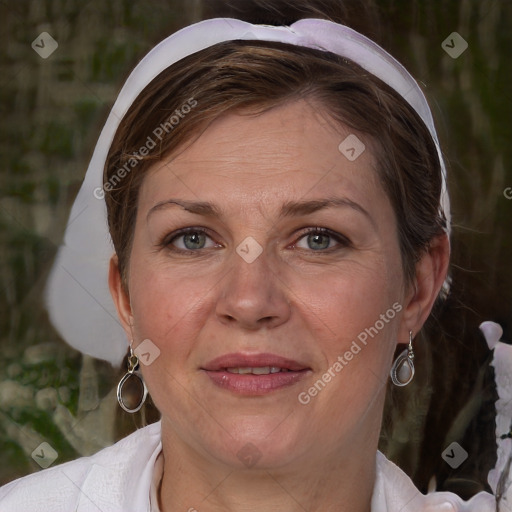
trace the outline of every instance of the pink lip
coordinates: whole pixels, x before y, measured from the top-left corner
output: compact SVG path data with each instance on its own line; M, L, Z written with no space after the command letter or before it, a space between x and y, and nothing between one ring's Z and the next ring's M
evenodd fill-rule
M238 353L233 353L218 357L206 364L202 369L215 385L239 394L251 396L257 396L266 394L276 390L290 386L302 379L311 369L302 363L286 358L272 354L265 353L250 355ZM228 372L226 368L243 367L266 367L264 366L284 368L290 371L264 375L244 374L236 374Z
M209 371L219 371L227 368L242 367L266 367L264 366L284 368L293 371L297 371L309 369L307 365L301 363L291 359L268 353L251 354L231 353L216 358L206 364L202 369Z

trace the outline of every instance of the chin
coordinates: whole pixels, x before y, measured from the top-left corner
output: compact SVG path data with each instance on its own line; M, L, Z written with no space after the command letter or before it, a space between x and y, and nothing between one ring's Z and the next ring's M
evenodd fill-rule
M205 443L210 445L209 451L215 458L220 460L227 465L242 469L273 469L284 466L292 462L304 448L298 427L288 422L285 417L269 416L260 416L243 419L234 417L230 427L223 431L220 438L210 443L205 439Z

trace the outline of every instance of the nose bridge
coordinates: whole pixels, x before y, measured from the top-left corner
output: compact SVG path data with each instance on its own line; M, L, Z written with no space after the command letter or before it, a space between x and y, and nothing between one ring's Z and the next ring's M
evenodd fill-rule
M258 249L251 240L244 240L231 255L229 263L231 267L218 298L216 313L223 321L235 322L249 328L256 328L262 325L278 325L288 318L290 304L281 280L278 276L278 269L271 267L273 260L272 255L262 249Z
M271 285L273 281L271 278L274 274L271 269L270 256L267 251L262 250L257 254L250 241L241 243L233 254L230 261L231 271L229 277L230 283L226 291L233 299L237 298L241 301L258 301L263 300L266 296L266 303L272 294Z

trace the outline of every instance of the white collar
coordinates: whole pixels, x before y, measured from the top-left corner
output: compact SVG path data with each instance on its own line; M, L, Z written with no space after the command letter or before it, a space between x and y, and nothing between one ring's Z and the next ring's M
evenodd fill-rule
M376 480L373 493L371 512L482 512L495 512L495 503L494 496L485 492L479 493L470 500L466 502L452 492L435 492L424 495L417 489L412 481L401 469L388 459L381 452L377 452Z
M371 505L371 512L495 512L495 499L490 493L482 492L466 502L453 493L447 492L437 492L426 495L421 494L407 475L397 466L386 458L380 451L376 453L376 477ZM133 468L129 473L131 481L125 480L126 505L130 504L130 509L151 512L159 512L157 497L157 489L163 473L163 460L161 456L162 446L160 438L161 434L161 421L136 432L125 439L133 441L129 445L140 447L134 452L133 459L128 462ZM91 489L91 495L95 495L99 490L105 489L105 482L109 480L105 466L95 465L95 471L90 471L86 488ZM110 454L109 459L113 460ZM99 482L103 483L98 487Z

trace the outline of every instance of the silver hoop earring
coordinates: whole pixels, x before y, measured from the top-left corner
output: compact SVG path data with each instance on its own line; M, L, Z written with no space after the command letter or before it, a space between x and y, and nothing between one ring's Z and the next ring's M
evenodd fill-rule
M130 354L128 358L128 368L127 372L120 381L117 387L117 399L121 408L128 413L135 413L141 409L146 399L148 391L142 376L140 372L136 371L139 366L139 362L130 345Z
M400 387L408 385L412 380L414 376L415 370L413 361L414 355L412 343L413 339L412 331L409 331L409 343L408 348L403 351L396 359L393 364L390 372L390 376L393 384Z

